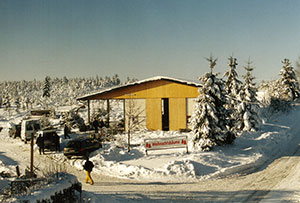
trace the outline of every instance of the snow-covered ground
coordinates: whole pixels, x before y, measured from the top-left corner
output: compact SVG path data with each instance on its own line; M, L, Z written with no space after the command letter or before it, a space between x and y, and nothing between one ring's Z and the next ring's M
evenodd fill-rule
M145 153L144 142L144 138L153 138L183 135L189 136L188 138L192 138L192 133L166 132L142 132L132 135L131 143L135 146L128 152L126 147L127 137L125 134L116 136L116 142L105 144L103 149L99 149L90 156L95 165L95 173L99 173L111 176L132 179L152 181L196 181L239 173L248 172L255 169L263 164L271 161L285 153L295 150L300 140L300 136L297 136L300 131L300 125L296 122L300 116L300 110L298 108L288 114L279 116L268 122L263 124L262 128L257 132L253 133L246 133L242 136L237 138L233 145L217 147L212 151L208 152L194 151L192 141L189 139L189 153L187 154L185 149L175 149L150 151L148 157ZM70 161L70 163L81 169L83 160Z
M258 168L270 163L277 158L295 151L300 142L300 107L296 106L290 113L277 115L267 122L266 121L258 132L250 133L246 133L236 139L233 145L229 145L215 148L209 152L195 151L192 146L191 137L192 133L166 132L159 131L155 132L140 132L132 135L131 144L133 145L129 153L126 146L127 140L126 134L116 135L114 142L104 144L104 148L97 150L90 155L90 160L94 162L95 167L93 173L126 179L131 179L152 182L196 182L208 179L222 177L235 174L242 174L256 171ZM145 154L144 139L173 136L179 135L186 135L189 139L189 153L187 154L185 149L178 149L150 151L148 155ZM67 160L62 153L48 155L58 162L68 163L81 170L84 160L80 159ZM276 188L298 191L299 186L299 182L291 177L280 184L277 185ZM21 119L21 114L10 116L1 111L1 117L0 126L6 127L8 122L14 122ZM0 160L0 170L5 172L14 171L16 163L12 160L11 162ZM270 192L266 198L280 200L281 197L277 194ZM1 138L7 137L7 127L0 134ZM0 182L0 186L7 184L7 180L3 179ZM299 194L295 193L294 199L299 198ZM66 142L61 135L62 143ZM75 137L76 133L71 136Z

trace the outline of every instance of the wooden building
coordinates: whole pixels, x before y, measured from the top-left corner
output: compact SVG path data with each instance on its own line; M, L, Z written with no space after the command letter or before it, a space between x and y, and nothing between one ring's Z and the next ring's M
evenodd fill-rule
M106 100L109 108L109 100L124 100L124 118L126 124L131 114L136 114L134 122L138 122L140 126L147 128L149 130L155 130L174 131L189 128L189 119L193 113L194 105L194 99L199 95L198 88L202 85L198 82L194 82L159 76L121 86L120 86L84 96L77 99L83 101L88 101L88 109L90 109L90 101L93 100ZM127 124L124 128L128 128ZM90 116L89 117L89 123L90 121ZM90 115L90 110L88 114Z

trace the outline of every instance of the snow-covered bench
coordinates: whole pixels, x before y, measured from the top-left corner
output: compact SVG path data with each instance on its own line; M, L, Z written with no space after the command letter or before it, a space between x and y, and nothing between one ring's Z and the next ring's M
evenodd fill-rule
M152 139L146 139L144 140L145 144L145 149L146 155L148 155L148 151L151 150L160 150L165 149L182 148L186 148L187 154L188 152L188 143L187 136L177 136L175 137L162 138Z

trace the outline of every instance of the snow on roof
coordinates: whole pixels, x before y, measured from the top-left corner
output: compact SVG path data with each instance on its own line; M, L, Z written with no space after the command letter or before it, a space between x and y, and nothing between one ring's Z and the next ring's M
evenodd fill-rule
M160 76L156 76L150 78L138 81L115 87L104 89L103 89L100 91L88 94L77 98L77 100L84 100L88 98L96 95L105 93L106 92L110 92L110 91L126 87L142 84L148 82L162 80L166 80L183 84L199 87L203 85L198 81L189 80L170 78L172 77Z

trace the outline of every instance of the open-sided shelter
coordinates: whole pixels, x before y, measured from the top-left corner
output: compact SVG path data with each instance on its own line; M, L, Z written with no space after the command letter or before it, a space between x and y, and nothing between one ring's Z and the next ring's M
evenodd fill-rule
M189 120L192 114L194 107L194 99L198 97L199 93L197 89L201 86L200 82L195 82L159 76L147 79L116 87L108 89L102 91L77 98L77 100L88 101L88 109L90 109L90 100L107 100L109 106L109 100L124 100L124 115L125 123L129 118L125 116L131 114L127 112L134 112L140 117L140 125L150 130L157 130L174 131L188 128ZM134 118L136 123L139 118ZM88 110L88 114L90 114L90 110ZM90 121L90 115L89 117L89 123ZM128 126L124 127L128 129Z

